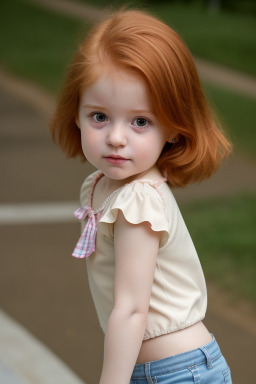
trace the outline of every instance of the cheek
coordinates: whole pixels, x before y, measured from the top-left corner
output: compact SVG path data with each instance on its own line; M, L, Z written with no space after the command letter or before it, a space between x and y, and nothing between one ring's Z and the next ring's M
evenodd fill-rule
M144 141L143 140L141 141L137 150L140 155L140 157L145 159L150 157L152 160L152 158L157 160L166 142L165 138L161 135L155 134L153 134Z
M90 153L91 152L90 150L93 143L94 142L93 137L94 136L89 133L90 132L84 131L82 128L81 133L81 141L84 154L86 157L86 153Z
M81 138L82 148L85 156L86 156L87 158L88 154L92 154L96 152L97 148L97 145L98 141L95 134L94 135L92 131L84 130L82 128L81 133Z

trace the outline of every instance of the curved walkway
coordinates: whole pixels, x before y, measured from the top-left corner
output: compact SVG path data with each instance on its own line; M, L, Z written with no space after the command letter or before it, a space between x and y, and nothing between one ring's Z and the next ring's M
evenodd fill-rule
M234 153L223 164L216 174L212 176L209 180L204 181L198 185L197 184L186 187L188 188L175 190L175 195L179 201L190 201L208 197L223 196L231 195L244 192L256 192L256 179L255 175L256 169L256 161L245 155ZM53 96L36 85L28 82L15 76L10 74L5 70L0 67L0 82L5 89L21 98L34 107L39 109L47 116L48 120L52 114L56 100Z
M29 332L0 309L0 383L3 384L86 384L75 374L54 354L44 345L35 338Z
M77 196L82 181L89 169L79 162L66 161L63 156L51 143L47 128L47 123L54 104L54 99L36 87L27 84L11 76L5 76L5 83L1 82L0 95L5 102L1 115L2 121L1 141L4 149L0 152L0 160L4 167L4 171L1 176L2 187L0 191L0 197L5 206L0 206L1 226L1 253L0 279L1 283L0 298L1 307L19 321L41 340L83 379L91 384L96 384L102 360L103 340L85 277L86 272L77 260L73 261L70 255L80 227L71 221L73 208L78 205ZM233 303L232 298L208 284L209 305L205 323L215 334L231 366L236 383L253 382L254 375L253 366L256 314L250 303ZM176 196L179 201L195 199L203 194L204 197L234 193L247 189L255 192L255 163L249 161L248 173L240 172L244 183L237 179L235 170L247 160L234 156L216 175L215 181L211 179L200 185L177 191ZM37 381L24 382L24 377L20 374L18 361L14 360L12 365L3 360L0 353L0 375L6 375L4 384L35 384ZM20 342L13 332L12 349L14 353L20 351ZM4 334L6 321L0 325ZM65 383L56 379L54 384ZM37 366L31 365L29 369L33 370ZM11 209L6 212L6 203ZM17 377L22 378L23 382L18 382ZM23 338L25 351L27 343ZM47 369L42 374L47 375Z
M2 115L2 141L4 148L0 155L4 170L2 176L1 201L12 204L12 209L20 213L19 222L14 223L14 219L3 215L0 205L1 227L1 247L4 257L1 258L0 277L1 283L0 298L1 306L41 340L75 371L89 383L96 383L102 360L103 339L91 300L89 291L81 264L70 261L69 254L77 236L78 226L68 221L74 206L79 203L75 201L82 179L89 170L78 162L66 161L51 144L47 130L47 123L54 107L55 98L36 86L0 70L0 78L2 99L5 103ZM33 337L21 328L8 315L0 311L0 340L2 348L0 355L0 382L6 384L28 384L43 383L47 384L82 383L80 379L61 361ZM234 303L228 294L224 294L216 287L208 283L209 307L206 323L209 329L213 329L232 368L236 384L254 381L254 355L256 314L250 303ZM255 161L234 154L213 178L200 185L177 191L176 198L181 201L226 194L248 191L256 192ZM58 214L60 206L55 201L64 201L65 216ZM35 363L26 365L22 359L24 352L30 362L32 352ZM39 223L38 207L44 210L44 222ZM42 206L30 204L34 200L48 203ZM238 171L246 166L248 173ZM36 347L30 348L31 340L35 343ZM66 4L71 2L59 1L58 4ZM28 339L24 339L24 332L28 335ZM24 202L27 204L24 214ZM26 209L31 213L26 216ZM39 357L39 349L43 352ZM16 239L10 243L10 238ZM57 4L55 0L50 4Z
M210 83L216 84L222 87L228 88L237 92L251 96L256 98L256 79L253 77L219 65L211 63L203 59L195 58L195 62L201 79ZM88 4L67 0L30 0L43 6L72 16L79 19L86 20L93 23L102 19L106 16L106 12L101 9Z

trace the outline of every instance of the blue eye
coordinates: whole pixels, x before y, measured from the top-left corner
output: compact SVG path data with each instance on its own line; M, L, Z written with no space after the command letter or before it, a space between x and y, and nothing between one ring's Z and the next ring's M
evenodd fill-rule
M146 127L148 123L148 120L144 118L140 117L138 119L137 117L134 121L134 125L138 127Z
M92 115L94 120L99 123L102 123L106 121L107 120L107 116L103 113L95 113Z

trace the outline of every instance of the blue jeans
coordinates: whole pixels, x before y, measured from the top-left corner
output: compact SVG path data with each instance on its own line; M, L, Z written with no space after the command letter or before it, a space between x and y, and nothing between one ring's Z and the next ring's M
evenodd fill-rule
M173 356L143 364L136 364L132 374L130 384L204 384L232 384L231 374L228 366L213 335L212 334L213 339L211 342L203 347Z

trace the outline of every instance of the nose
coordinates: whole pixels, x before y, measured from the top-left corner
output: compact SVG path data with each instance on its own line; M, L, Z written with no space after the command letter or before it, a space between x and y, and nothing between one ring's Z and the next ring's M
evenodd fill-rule
M106 139L107 144L114 147L122 147L126 146L127 142L126 132L125 131L125 127L121 124L114 124L109 127L109 129Z

